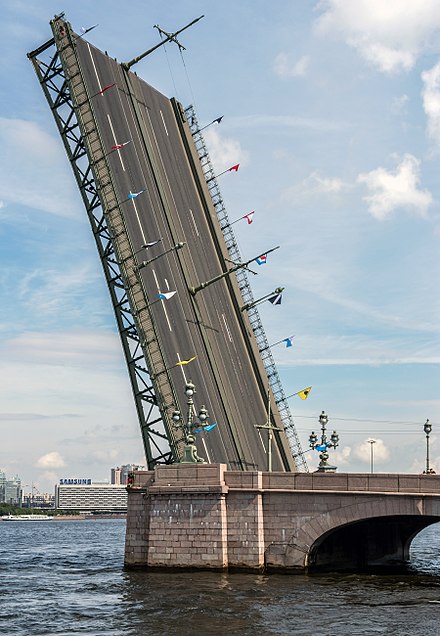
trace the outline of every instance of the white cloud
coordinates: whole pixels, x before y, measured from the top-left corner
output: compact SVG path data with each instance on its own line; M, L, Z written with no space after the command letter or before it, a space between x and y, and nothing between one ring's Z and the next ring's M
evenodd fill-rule
M11 119L0 117L0 146L8 151L1 154L0 161L0 197L7 203L16 203L64 217L78 217L79 203L79 195L75 193L73 177L69 175L69 168L67 159L63 153L61 142L56 141L54 137L43 130L35 122L18 119Z
M394 98L392 102L392 108L395 113L401 113L405 111L409 98L407 94L402 94L402 95Z
M294 63L291 63L285 53L279 53L274 60L274 70L275 74L283 78L290 77L302 77L306 75L310 60L308 56L303 56Z
M119 455L119 451L116 449L99 449L91 452L92 457L94 462L102 463L108 465L115 461Z
M53 490L54 484L58 482L59 478L58 472L50 471L45 471L38 476L38 481L36 485L40 490L43 489L53 494Z
M61 468L65 466L65 462L61 456L57 451L52 451L40 457L34 465L39 468L46 469Z
M245 115L232 118L228 123L229 127L241 128L254 128L263 129L268 127L275 128L277 127L282 129L291 128L307 129L318 132L339 131L347 129L347 122L332 121L328 119L308 118L294 115L252 114L250 115Z
M438 0L362 0L325 0L319 5L325 9L316 22L317 33L334 35L340 37L350 46L356 49L363 58L381 71L390 73L410 70L414 65L419 55L426 49L440 27L440 14Z
M86 367L92 363L97 368L108 365L108 369L120 363L122 354L118 335L110 330L90 331L77 329L68 331L50 332L25 332L11 339L0 342L0 355L5 361L13 358L15 364L26 363L49 366L58 366L58 365L75 367L80 366ZM0 369L2 365L0 361Z
M373 464L382 464L388 461L390 457L390 452L388 448L385 444L382 439L375 439L374 443L371 443L367 440L363 441L354 451L354 456L362 462L367 463L371 463L371 457L373 457Z
M76 314L78 315L84 311L84 305L87 299L85 291L98 286L99 272L93 269L89 263L78 265L71 265L67 263L61 263L59 269L35 269L27 272L19 281L17 287L17 294L26 308L31 309L33 313L37 312L41 321L46 318L67 314L71 317ZM92 302L97 302L95 296Z
M321 176L316 170L299 183L286 189L281 195L281 200L297 205L299 198L304 199L317 195L328 194L339 194L343 191L349 188L349 184L345 183L342 179L335 177Z
M367 173L360 174L357 179L359 183L365 184L372 194L363 198L368 204L369 212L377 219L382 220L389 216L396 209L407 209L422 217L426 216L427 211L433 200L431 193L426 190L417 189L420 183L420 160L408 153L404 156L394 172L388 172L385 168L380 167Z
M211 161L216 171L220 172L238 163L245 165L248 161L248 153L242 149L239 141L235 139L222 137L215 128L209 128L204 135L206 143L208 147Z
M424 86L422 91L423 107L427 117L427 134L436 146L440 147L440 61L434 67L429 70L422 73L422 79Z

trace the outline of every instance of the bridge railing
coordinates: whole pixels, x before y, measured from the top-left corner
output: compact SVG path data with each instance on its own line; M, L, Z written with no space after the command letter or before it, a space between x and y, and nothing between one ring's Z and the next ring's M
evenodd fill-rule
M245 471L228 471L223 464L190 466L183 464L177 464L172 466L159 466L153 471L136 471L131 474L131 488L148 488L152 486L170 488L181 488L186 492L201 492L215 486L221 486L230 490L279 491L326 492L365 493L440 494L440 475L381 473L374 474L364 473L300 473Z
M252 307L247 312L260 354L289 443L290 448L298 468L308 472L307 464L303 454L293 419L263 325L257 307ZM231 260L238 262L242 261L240 250L231 225L210 158L209 153L202 134L194 108L191 104L185 110L188 122L190 126L194 142L217 216ZM244 267L236 272L237 281L244 304L253 303L254 298L246 271Z

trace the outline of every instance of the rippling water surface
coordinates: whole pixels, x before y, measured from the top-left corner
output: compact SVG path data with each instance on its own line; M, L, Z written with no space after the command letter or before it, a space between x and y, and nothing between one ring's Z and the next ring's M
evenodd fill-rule
M215 636L224 634L258 636L275 635L322 636L395 635L428 636L440 634L440 523L425 530L412 542L411 574L390 577L369 575L271 576L207 573L168 573L131 572L123 570L125 520L84 521L0 522L0 634L114 636L197 635Z

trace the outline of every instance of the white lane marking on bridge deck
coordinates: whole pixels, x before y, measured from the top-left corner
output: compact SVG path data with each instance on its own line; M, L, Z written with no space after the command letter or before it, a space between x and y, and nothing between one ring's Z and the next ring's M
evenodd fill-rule
M207 459L209 464L213 463L211 461L211 460L204 438L202 438L202 442Z
M93 67L98 84L99 88L99 91L103 90L102 89L102 87L98 74L95 64L90 47L90 45L88 42L87 45L89 53ZM102 92L101 95L102 98L104 96Z
M190 214L194 228L195 231L197 236L199 237L200 236L197 225L196 224L195 219L193 213L191 209L189 209Z
M261 434L261 430L259 429L257 429L263 449L264 449L264 453L267 453L266 448L266 446L264 442Z
M139 227L142 236L143 242L144 243L148 242L146 240L146 239L142 225L140 219L139 214L137 210L135 199L131 199L135 212Z
M166 278L164 279L165 283L166 286L168 291L170 290L170 287L167 279Z
M161 303L167 322L170 331L172 331L172 328L170 323L165 305L166 301L162 301ZM155 281L158 292L160 292L160 289L158 281L155 270L153 269L152 268L152 273Z
M168 132L165 121L162 111L163 110L160 110L160 114L162 119L163 124L167 137L168 135L169 137Z
M222 317L225 328L230 342L232 343L233 342L230 330L227 323L225 315L222 312Z
M183 377L185 384L187 384L187 379L185 374L184 367L183 365L180 365L180 367ZM181 360L181 358L179 352L176 352L177 358L179 363Z
M112 123L111 119L110 114L107 114L107 117L112 134L114 142L114 145L117 145L118 143L115 133ZM125 171L125 167L122 158L121 153L119 149L117 149L117 153L119 157L123 171Z

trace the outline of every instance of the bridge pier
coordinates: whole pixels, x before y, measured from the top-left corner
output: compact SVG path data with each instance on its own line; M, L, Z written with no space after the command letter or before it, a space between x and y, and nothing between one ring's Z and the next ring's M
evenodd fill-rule
M273 473L228 471L225 464L177 464L170 466L157 466L155 470L135 473L133 483L128 489L128 505L125 564L129 568L173 568L222 570L275 571L300 573L324 570L343 571L358 571L376 569L391 571L401 567L408 559L411 540L421 529L440 520L440 477L431 475L400 475Z

